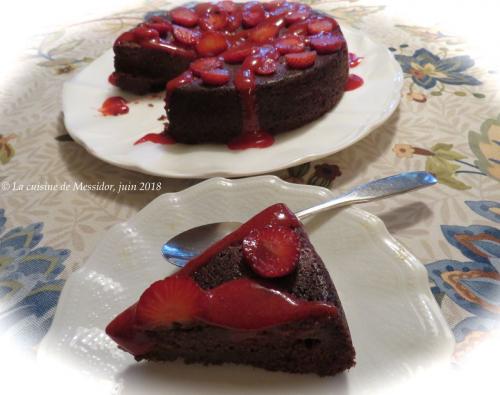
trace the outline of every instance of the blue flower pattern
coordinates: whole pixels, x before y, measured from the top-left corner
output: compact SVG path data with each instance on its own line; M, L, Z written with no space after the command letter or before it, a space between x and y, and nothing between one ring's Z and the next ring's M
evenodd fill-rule
M426 265L430 277L436 285L432 290L436 295L444 294L465 310L474 315L465 319L456 325L453 329L457 342L462 342L469 333L486 333L492 330L500 328L500 229L491 226L473 225L465 227L442 225L442 232L448 242L459 250L469 261L462 262L454 260L440 260ZM468 207L481 216L494 222L500 222L498 213L499 203L490 201L465 201Z
M43 237L42 231L44 223L37 223L24 227L17 227L7 232L0 237L0 330L1 336L11 338L17 342L21 341L25 347L33 347L38 343L47 331L51 324L57 302L64 283L60 276L65 267L64 263L70 255L70 251L65 249L56 250L50 247L37 247ZM0 209L0 235L4 232L6 220L4 209Z
M430 89L436 86L439 81L444 84L459 85L479 85L482 83L474 77L463 72L474 65L474 60L466 55L458 56L447 58L441 58L423 47L415 51L413 55L409 56L405 55L395 55L396 60L399 62L404 72L412 77L413 82L426 89Z

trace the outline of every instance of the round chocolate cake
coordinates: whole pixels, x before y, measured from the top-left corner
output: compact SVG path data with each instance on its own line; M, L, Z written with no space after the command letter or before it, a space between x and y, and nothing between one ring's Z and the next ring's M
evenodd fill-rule
M336 21L329 16L313 10L305 4L280 1L267 3L222 1L217 3L206 3L176 8L167 13L159 13L118 38L114 44L115 62L114 83L121 88L139 94L162 90L166 87L166 109L169 122L165 132L177 142L190 144L205 143L224 143L235 149L272 145L274 134L297 128L316 119L334 107L341 99L348 76L348 55L346 42Z

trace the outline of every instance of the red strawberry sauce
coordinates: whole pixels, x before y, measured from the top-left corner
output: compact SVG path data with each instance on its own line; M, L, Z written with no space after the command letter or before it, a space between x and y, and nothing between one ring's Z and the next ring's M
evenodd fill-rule
M262 211L235 231L213 245L202 254L194 259L172 276L163 280L165 288L171 292L173 288L168 288L169 282L178 285L174 278L189 278L189 288L196 292L196 296L185 303L191 303L194 299L199 306L183 306L176 306L182 311L194 311L191 322L203 322L208 324L231 329L245 331L259 330L312 317L336 316L338 312L335 306L325 303L300 300L291 295L247 278L242 278L225 282L217 287L209 290L203 290L196 285L193 290L194 281L190 275L217 253L231 244L239 242L254 229L278 227L287 227L292 229L301 225L293 213L284 204L276 204ZM136 314L142 303L155 304L150 300L144 301L146 290L139 302L131 306L116 317L106 328L106 333L124 349L137 356L149 352L155 345L144 335L144 330L150 328L147 321L137 320ZM171 318L169 322L165 322L165 327L169 327L176 320ZM161 317L151 317L156 324ZM168 305L168 297L161 302ZM157 310L161 311L165 306Z
M114 96L106 99L101 106L99 110L104 116L111 116L109 115L115 116L125 114L129 112L129 108L126 100L122 97L118 96Z

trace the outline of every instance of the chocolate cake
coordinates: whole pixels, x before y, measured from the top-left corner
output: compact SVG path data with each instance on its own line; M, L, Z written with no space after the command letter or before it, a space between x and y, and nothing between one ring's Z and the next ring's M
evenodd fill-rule
M180 359L188 363L220 364L225 363L245 364L273 371L296 373L314 373L322 376L336 374L353 366L355 354L343 309L329 274L299 221L284 204L276 204L264 210L232 233L213 245L174 274L151 285L141 296L138 301L115 318L106 328L106 332L122 349L131 353L138 360L170 361Z
M177 142L190 144L205 143L226 143L231 148L265 147L273 143L273 135L299 127L316 119L334 107L342 97L348 74L348 55L346 42L335 19L312 9L308 5L281 1L267 3L222 1L215 3L206 3L176 8L167 13L157 15L118 37L114 45L115 69L112 80L118 87L141 94L166 89L166 109L169 121L166 131Z

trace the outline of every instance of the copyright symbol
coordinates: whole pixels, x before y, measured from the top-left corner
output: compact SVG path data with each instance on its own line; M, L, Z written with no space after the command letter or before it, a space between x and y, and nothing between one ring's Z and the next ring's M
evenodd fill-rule
M6 181L5 181L0 184L0 189L3 191L9 191L11 187L10 183Z

